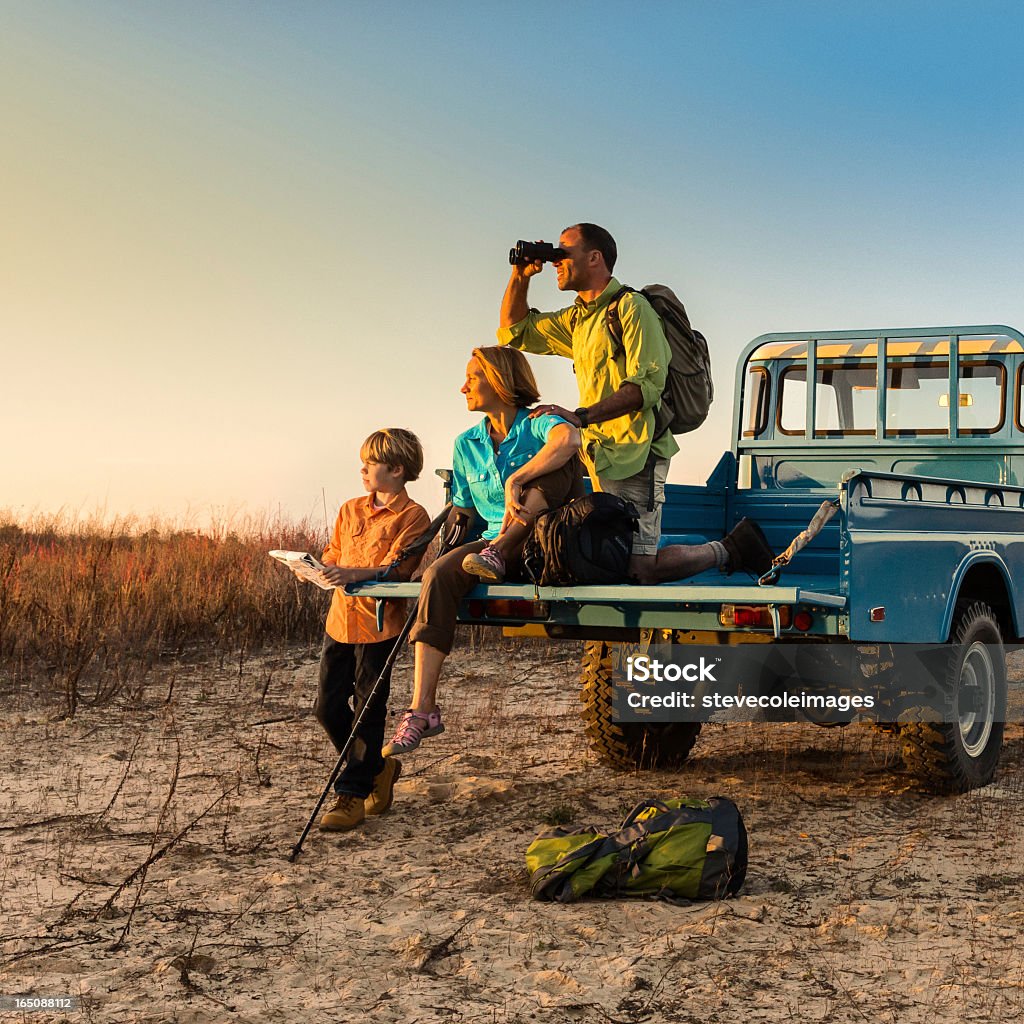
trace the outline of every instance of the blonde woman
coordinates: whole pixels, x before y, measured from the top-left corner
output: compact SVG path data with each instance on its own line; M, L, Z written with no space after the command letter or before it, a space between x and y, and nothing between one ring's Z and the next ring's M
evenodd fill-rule
M445 731L435 693L442 666L451 649L459 603L480 580L499 582L518 568L518 561L537 512L562 505L582 492L581 471L577 456L580 440L579 430L559 416L531 414L529 409L539 398L536 382L525 356L511 348L487 347L474 349L466 369L466 379L461 389L469 411L484 414L479 424L456 437L453 462L453 517L477 515L485 524L482 540L461 546L437 559L424 574L416 621L409 638L416 648L412 705L403 715L392 742L383 748L384 756L413 751L426 738Z

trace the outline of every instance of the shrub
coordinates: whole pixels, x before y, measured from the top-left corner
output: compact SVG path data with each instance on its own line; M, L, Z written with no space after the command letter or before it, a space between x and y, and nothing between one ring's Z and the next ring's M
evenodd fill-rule
M240 527L215 524L203 532L121 519L105 524L39 517L22 523L0 514L0 671L14 685L43 677L64 697L67 714L74 714L80 701L102 702L141 682L161 657L203 648L242 658L267 643L313 643L321 633L329 595L310 584L301 584L266 553L274 547L321 551L326 537L308 522L250 520Z

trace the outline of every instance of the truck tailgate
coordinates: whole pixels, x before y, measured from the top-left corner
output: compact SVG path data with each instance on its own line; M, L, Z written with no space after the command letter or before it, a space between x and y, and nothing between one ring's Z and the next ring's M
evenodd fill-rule
M838 592L838 582L817 578L794 578L782 585L759 586L755 583L731 584L717 580L703 581L700 577L686 582L651 586L622 585L559 587L539 587L532 584L510 583L476 586L465 600L503 600L565 602L576 604L647 605L712 604L732 603L747 604L802 604L834 609L846 608L846 597ZM420 583L385 583L350 584L345 593L380 599L417 597Z
M783 584L760 587L752 580L729 582L713 571L680 583L645 586L624 585L561 587L538 587L531 584L510 583L475 586L460 607L459 622L530 627L549 636L594 639L623 638L623 632L647 629L773 633L777 637L793 631L779 624L779 609L810 611L811 625L800 629L804 635L832 636L846 634L846 599L835 578L819 575L785 577ZM368 583L349 586L346 592L379 600L417 596L419 583ZM760 606L776 625L743 628L728 624L723 606Z

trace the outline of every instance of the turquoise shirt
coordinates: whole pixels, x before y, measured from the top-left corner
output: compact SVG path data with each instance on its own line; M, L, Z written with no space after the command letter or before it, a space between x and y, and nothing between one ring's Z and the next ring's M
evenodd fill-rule
M487 417L476 426L460 434L455 440L453 463L452 500L456 506L474 509L488 523L482 537L489 540L498 536L504 517L505 507L504 484L510 475L531 460L543 446L554 426L566 423L561 417L546 414L530 419L528 409L520 409L507 435L495 449L489 433Z

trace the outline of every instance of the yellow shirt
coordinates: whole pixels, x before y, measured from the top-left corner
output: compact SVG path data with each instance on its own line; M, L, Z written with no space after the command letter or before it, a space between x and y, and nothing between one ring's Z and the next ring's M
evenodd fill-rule
M622 345L615 340L607 326L606 310L611 299L622 287L614 277L598 297L589 304L578 297L572 307L548 313L533 312L510 328L500 328L497 333L498 342L530 353L559 355L573 359L581 405L588 407L616 392L625 382L639 386L642 396L642 409L582 429L583 455L599 476L615 481L625 479L641 472L651 450L659 457L670 458L680 449L668 430L652 442L655 415L667 378L670 350L658 315L644 297L632 292L623 296L618 307L622 328Z
M430 523L430 516L404 492L388 507L374 508L375 493L348 501L340 509L329 543L323 553L323 561L346 567L369 568L387 565L395 558L401 549L418 538ZM375 599L347 596L342 589L335 589L325 626L326 633L337 642L355 644L376 643L398 636L406 617L406 601L386 601L383 632L377 632ZM414 557L407 560L390 575L388 580L405 580L411 576L420 560Z

